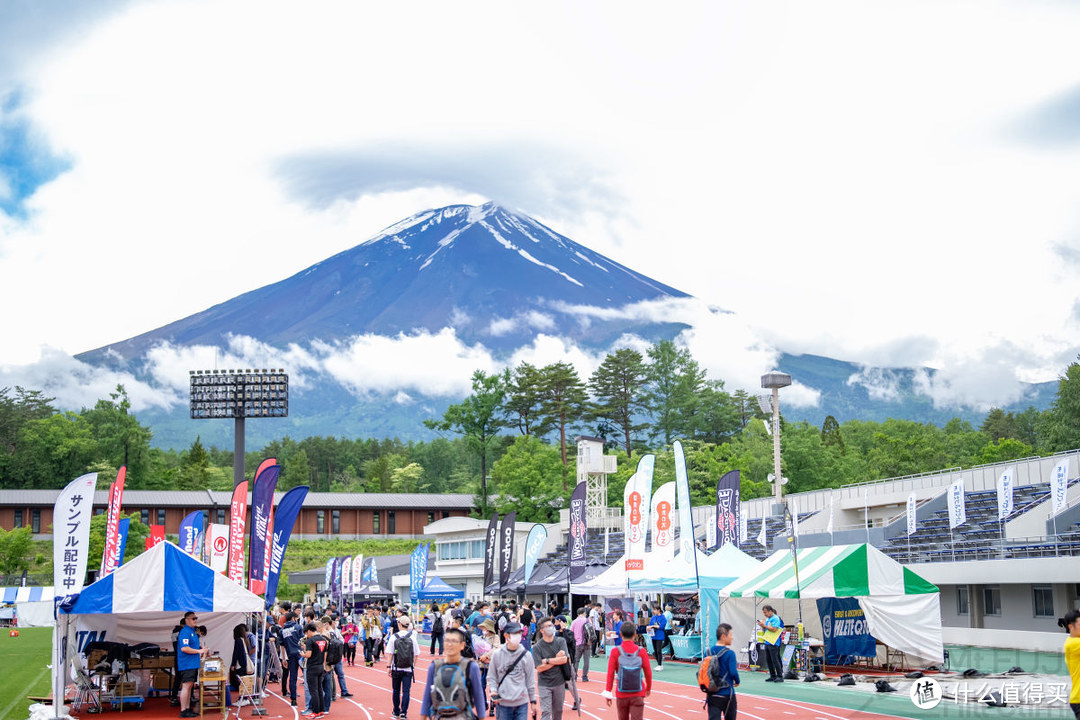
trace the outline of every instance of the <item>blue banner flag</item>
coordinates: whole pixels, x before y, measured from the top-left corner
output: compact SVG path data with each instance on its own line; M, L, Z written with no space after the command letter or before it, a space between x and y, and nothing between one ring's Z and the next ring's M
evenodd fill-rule
M130 518L120 518L118 525L118 552L117 567L122 566L124 561L126 545L130 524Z
M204 520L202 511L194 511L186 516L182 521L179 528L179 543L182 550L187 554L198 558L200 552L199 541L202 535L203 531Z
M420 590L423 589L426 578L428 550L428 544L422 543L412 552L410 560L410 597L415 601Z
M376 559L372 558L369 565L364 572L362 580L365 583L378 584L378 575L376 563Z
M818 611L820 615L826 660L826 664L841 664L841 659L848 657L874 657L876 653L876 640L870 633L864 613L856 598L824 598L817 600Z
M271 557L266 580L266 591L265 595L267 609L273 606L278 586L283 559L293 528L309 489L308 486L298 486L290 490L281 498L276 511L271 551Z
M541 524L535 524L530 530L526 543L525 549L524 570L524 582L527 591L528 583L535 569L536 564L542 550L548 538L548 532L545 526Z

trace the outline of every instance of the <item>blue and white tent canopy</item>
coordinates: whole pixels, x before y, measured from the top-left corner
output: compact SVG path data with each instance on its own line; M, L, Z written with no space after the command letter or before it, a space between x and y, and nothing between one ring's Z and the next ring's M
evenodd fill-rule
M190 610L199 613L224 612L261 612L265 606L262 599L183 551L171 542L162 542L119 568L113 573L86 587L71 606L60 611L69 615L103 614L182 613Z
M417 598L418 602L445 601L464 599L465 591L451 586L437 576L429 576L428 580L424 588L419 591Z
M13 587L4 587L0 588L0 604L10 604L30 602L48 602L53 600L54 594L53 586L15 586Z

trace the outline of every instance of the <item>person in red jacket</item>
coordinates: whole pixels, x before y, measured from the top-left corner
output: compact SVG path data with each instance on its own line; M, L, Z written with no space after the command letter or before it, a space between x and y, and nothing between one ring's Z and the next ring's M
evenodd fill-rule
M605 690L602 694L609 708L615 698L618 720L642 720L645 699L651 693L652 672L647 651L634 642L637 630L636 626L630 622L624 622L620 629L621 643L609 656ZM620 660L623 664L623 676L616 685L616 679L619 674ZM629 669L636 665L639 669ZM613 697L612 690L614 686L615 692ZM626 688L637 688L632 690Z

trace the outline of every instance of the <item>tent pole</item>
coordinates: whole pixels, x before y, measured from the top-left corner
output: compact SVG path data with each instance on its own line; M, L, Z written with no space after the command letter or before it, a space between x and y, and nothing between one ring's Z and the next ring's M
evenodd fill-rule
M52 661L53 697L53 719L63 718L64 712L64 691L65 685L64 678L65 674L64 670L62 640L66 635L61 629L61 616L56 612L54 600L54 611L55 619L53 635Z

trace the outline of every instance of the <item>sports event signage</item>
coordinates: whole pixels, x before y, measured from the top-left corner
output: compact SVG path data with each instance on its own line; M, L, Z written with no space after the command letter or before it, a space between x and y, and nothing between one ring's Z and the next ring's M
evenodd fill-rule
M826 660L827 664L837 664L843 657L876 657L876 640L870 633L865 615L856 598L824 598L817 600L818 611L820 615Z
M585 571L586 565L586 536L587 532L586 517L586 483L582 482L575 487L570 501L569 528L570 539L569 544L569 582L577 581Z
M728 543L738 544L740 540L741 521L740 502L740 484L741 476L739 470L733 470L726 473L718 480L716 492L715 535L714 549L719 548Z

